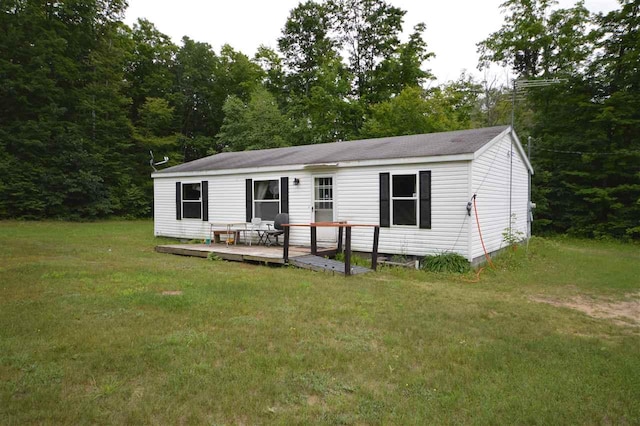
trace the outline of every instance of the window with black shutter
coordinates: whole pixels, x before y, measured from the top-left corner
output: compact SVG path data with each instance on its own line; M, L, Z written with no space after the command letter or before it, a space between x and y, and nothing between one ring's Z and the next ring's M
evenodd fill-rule
M380 173L380 227L399 226L418 226L424 229L431 229L431 171L421 171L416 174L400 174Z
M390 173L380 173L379 178L379 182L380 186L379 190L380 206L380 227L390 227L390 194L389 190L390 184Z
M182 191L182 187L181 182L176 182L176 220L181 220L182 218L182 199L181 195Z
M182 183L182 219L202 219L202 182L197 182L195 183Z
M420 191L419 208L420 214L420 228L427 229L431 229L431 171L419 171L420 185L419 183Z
M202 192L201 196L202 202L202 219L203 221L207 221L209 220L208 191L208 181L203 181L201 182L202 186L201 185Z
M288 213L289 207L288 177L281 177L280 179L258 180L246 179L246 221L251 222L252 218L260 218L264 221L273 221L278 213Z
M391 194L392 214L392 225L404 225L413 226L417 225L417 179L415 174L407 174L405 175L393 175L391 180L392 184Z

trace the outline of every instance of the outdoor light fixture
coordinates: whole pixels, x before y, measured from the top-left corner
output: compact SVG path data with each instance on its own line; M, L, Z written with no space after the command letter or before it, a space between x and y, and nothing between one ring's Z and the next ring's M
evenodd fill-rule
M296 185L299 185L300 183L300 182L299 178L294 178L293 182L295 186Z

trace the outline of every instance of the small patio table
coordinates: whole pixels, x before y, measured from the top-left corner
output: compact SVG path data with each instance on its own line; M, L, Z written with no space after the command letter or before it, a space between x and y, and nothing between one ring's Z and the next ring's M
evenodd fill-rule
M213 228L224 228L227 230L223 232L227 235L226 242L227 247L230 241L229 235L233 235L233 244L236 245L239 238L240 231L244 233L246 239L247 224L244 222L235 222L221 223L209 222L210 228L210 238L209 243L214 242L215 240L217 230Z

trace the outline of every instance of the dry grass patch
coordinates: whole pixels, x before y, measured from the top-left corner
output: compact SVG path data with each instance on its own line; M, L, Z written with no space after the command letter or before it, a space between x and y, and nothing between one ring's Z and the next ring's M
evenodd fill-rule
M183 292L179 290L169 290L167 291L162 291L162 293L161 294L165 296L178 296L183 294Z
M603 319L607 319L618 325L640 327L640 292L626 294L624 300L616 300L584 296L580 295L565 299L550 298L543 296L536 296L529 298L533 301L548 304L559 307L564 307L580 311L594 318Z

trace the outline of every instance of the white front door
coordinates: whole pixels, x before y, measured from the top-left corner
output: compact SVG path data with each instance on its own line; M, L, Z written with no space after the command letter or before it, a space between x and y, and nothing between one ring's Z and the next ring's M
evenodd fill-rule
M335 220L334 215L334 193L333 188L334 178L331 176L314 176L313 195L312 222L332 222ZM317 227L317 240L321 242L328 242L335 243L337 240L337 228L331 227Z

